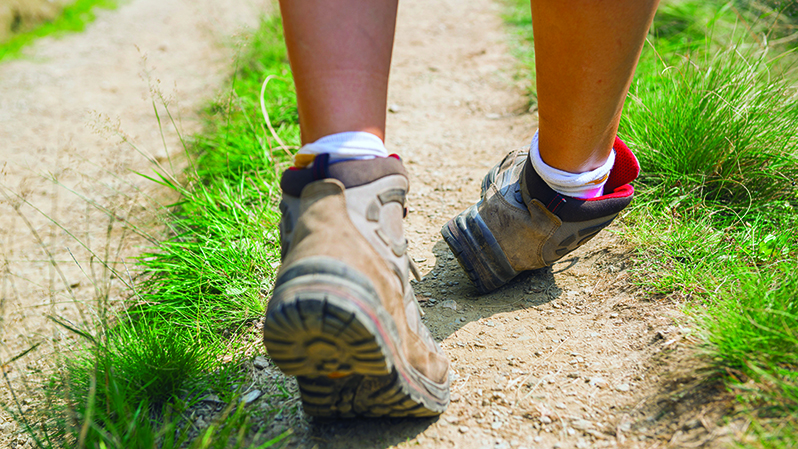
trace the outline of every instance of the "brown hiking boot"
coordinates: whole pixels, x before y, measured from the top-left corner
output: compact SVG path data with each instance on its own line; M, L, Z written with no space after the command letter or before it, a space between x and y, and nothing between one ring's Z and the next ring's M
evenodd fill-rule
M264 342L273 361L285 374L297 376L305 412L312 416L335 417L370 416L433 416L444 412L449 402L448 360L420 319L419 309L409 279L410 262L402 222L408 180L402 163L394 157L329 164L327 155L319 155L309 169L293 169L284 173L281 183L283 191L281 230L282 264L267 311L264 327Z
M521 272L549 266L589 240L610 223L632 200L634 191L630 183L639 175L639 165L634 155L620 139L616 138L614 146L616 153L615 163L604 189L604 195L590 200L582 200L561 195L550 188L535 171L528 157L528 147L510 153L485 176L482 185L481 200L448 222L440 231L462 267L481 293L487 293L504 285Z

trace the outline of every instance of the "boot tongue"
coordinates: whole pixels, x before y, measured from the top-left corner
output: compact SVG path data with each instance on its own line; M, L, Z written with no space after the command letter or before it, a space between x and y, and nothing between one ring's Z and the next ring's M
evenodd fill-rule
M620 187L630 183L638 177L640 171L640 167L637 159L624 142L620 138L616 137L613 147L616 153L615 163L610 173L604 189L605 194L610 194Z
M331 178L336 179L343 183L346 188L356 187L370 183L386 176L400 174L407 177L407 173L401 161L396 157L378 158L367 160L355 160L339 162L330 165L328 154L321 154L314 159L313 164L310 168L300 169L293 168L284 172L281 181L281 187L284 193L298 198L306 185L318 180Z

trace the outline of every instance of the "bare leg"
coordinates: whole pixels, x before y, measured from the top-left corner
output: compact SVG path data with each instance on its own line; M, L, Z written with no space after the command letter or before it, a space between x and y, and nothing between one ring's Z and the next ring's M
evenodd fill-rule
M281 0L280 4L287 47L297 89L298 105L303 145L334 133L350 131L363 131L372 133L384 140L388 80L397 12L397 0L362 1L352 0Z
M541 158L550 166L573 173L585 172L599 167L608 158L617 131L623 106L640 53L659 0L575 0L566 2L555 0L531 0L534 36L539 117L539 137Z

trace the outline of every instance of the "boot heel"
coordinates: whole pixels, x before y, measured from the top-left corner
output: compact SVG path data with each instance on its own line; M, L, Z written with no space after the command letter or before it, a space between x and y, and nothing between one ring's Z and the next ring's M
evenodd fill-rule
M473 205L450 221L442 228L441 233L445 241L451 249L460 265L477 288L480 293L487 293L500 287L519 274L511 266L499 244L480 216L477 210L477 205Z

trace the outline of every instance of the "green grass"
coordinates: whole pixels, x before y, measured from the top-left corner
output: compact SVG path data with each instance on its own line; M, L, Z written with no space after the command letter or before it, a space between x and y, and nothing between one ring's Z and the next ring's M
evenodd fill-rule
M743 447L791 447L798 436L798 302L798 239L795 230L798 225L798 137L798 77L795 33L798 21L789 2L675 0L662 2L648 37L625 108L619 134L641 160L642 176L635 184L638 196L624 217L624 235L635 249L633 279L650 297L682 304L703 340L702 352L737 394L754 423L738 443ZM528 4L521 0L508 0L507 19L523 71L534 72ZM525 79L534 84L534 74Z
M299 139L298 116L279 18L265 19L259 30L250 37L238 55L230 90L213 101L205 112L205 130L185 142L190 167L183 173L174 174L160 167L146 177L179 194L179 200L162 211L168 237L143 253L139 259L139 273L130 284L130 298L115 302L102 297L86 314L97 318L85 324L57 322L82 337L82 344L76 351L61 354L61 369L47 386L47 412L34 420L18 416L39 447L143 448L160 447L269 447L288 435L284 433L273 438L255 433L276 410L254 413L238 401L246 385L241 363L253 347L263 348L255 324L265 313L265 306L279 261L278 206L278 174L289 159L289 152L274 142L295 146ZM197 432L187 414L198 400L211 392L230 405L208 428ZM155 110L167 110L153 126L175 126L164 99L153 99ZM272 75L263 101L275 133L270 132L262 117L260 99L262 81ZM128 276L109 267L109 275L124 279Z
M506 0L506 7L503 14L503 19L509 26L512 53L518 59L520 68L516 76L524 85L529 99L529 111L537 108L537 98L534 74L534 45L529 0Z
M76 0L75 2L65 7L59 16L51 21L40 24L30 30L24 30L15 34L7 41L0 43L0 61L18 56L23 48L39 38L51 35L56 35L68 32L76 32L83 31L86 25L96 19L94 8L100 8L111 9L117 6L117 0Z
M665 297L684 304L703 339L703 352L735 390L756 423L740 443L745 446L786 447L796 434L794 430L798 420L798 364L794 363L798 345L794 331L798 322L795 273L798 266L798 242L794 230L798 221L798 192L794 181L798 175L798 114L794 50L782 43L768 44L772 28L784 26L777 11L762 15L760 4L682 1L664 5L658 15L627 101L619 133L639 157L643 174L637 184L639 196L625 219L627 236L638 254L634 280L654 297Z

